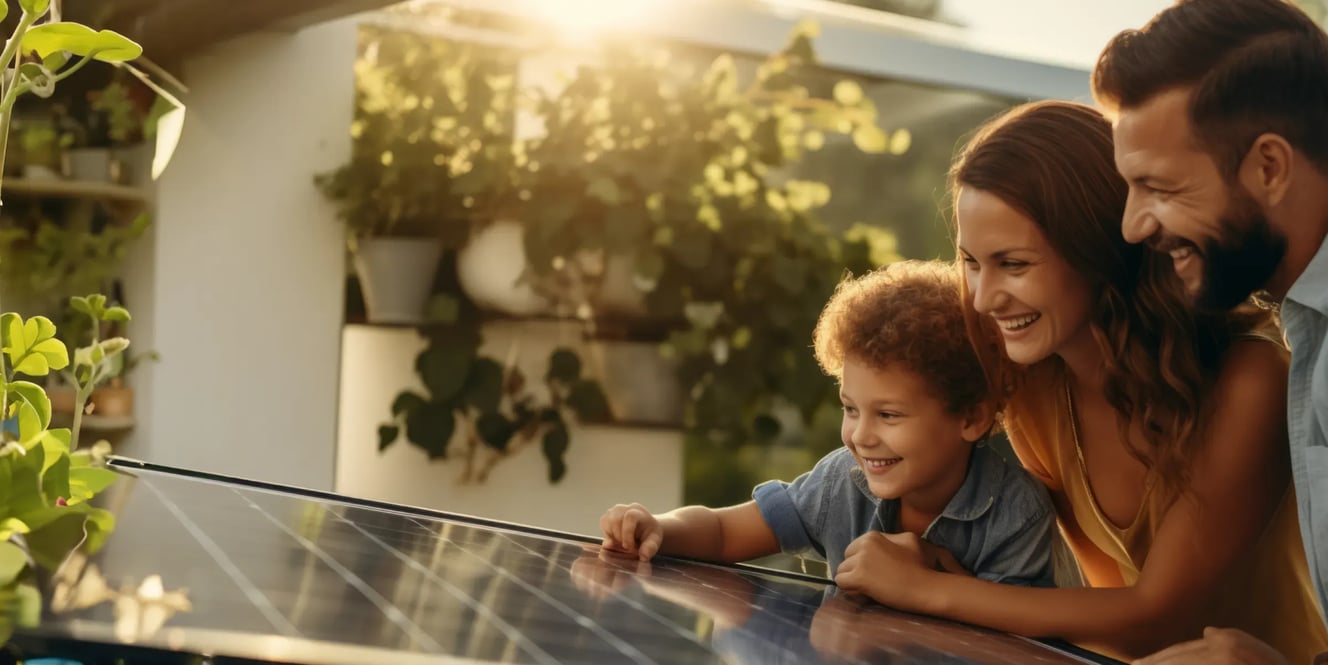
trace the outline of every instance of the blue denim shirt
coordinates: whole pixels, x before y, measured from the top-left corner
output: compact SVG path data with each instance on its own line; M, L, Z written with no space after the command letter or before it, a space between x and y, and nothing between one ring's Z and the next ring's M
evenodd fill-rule
M949 550L970 573L989 581L1032 586L1052 586L1052 541L1056 517L1046 488L1017 465L1009 462L986 446L974 448L963 484L939 517L935 519L922 536L926 541ZM757 486L752 496L785 553L814 552L827 560L831 578L844 558L844 550L854 539L869 531L898 532L899 500L878 500L870 491L859 465L848 448L840 448L821 459L814 468L791 482L770 481Z
M1313 585L1317 592L1321 612L1328 607L1328 590L1324 587L1328 574L1328 431L1328 354L1325 350L1328 346L1328 239L1325 240L1314 258L1289 291L1282 307L1282 318L1287 340L1292 350L1288 389L1288 424L1293 477L1297 499L1300 530Z

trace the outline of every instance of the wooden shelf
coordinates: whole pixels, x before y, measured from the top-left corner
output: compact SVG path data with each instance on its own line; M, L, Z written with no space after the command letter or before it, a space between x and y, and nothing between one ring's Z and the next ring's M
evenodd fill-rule
M81 199L96 199L129 203L145 204L150 200L146 190L140 187L102 182L53 179L5 178L0 183L0 196L39 196Z

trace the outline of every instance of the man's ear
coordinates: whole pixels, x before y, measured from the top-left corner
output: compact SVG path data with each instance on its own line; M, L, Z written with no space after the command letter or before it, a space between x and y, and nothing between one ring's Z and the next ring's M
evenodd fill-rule
M982 441L990 432L994 423L996 410L992 402L984 400L966 410L961 423L961 434L965 440L974 443Z
M1254 199L1265 208L1275 207L1283 201L1290 186L1294 162L1295 150L1285 138L1275 133L1265 133L1257 137L1242 161L1238 174L1238 181Z

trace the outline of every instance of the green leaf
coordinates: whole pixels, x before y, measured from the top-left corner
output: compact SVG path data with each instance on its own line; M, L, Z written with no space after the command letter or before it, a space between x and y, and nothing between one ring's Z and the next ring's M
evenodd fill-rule
M109 30L96 31L80 24L67 22L57 22L35 26L24 35L22 43L23 53L36 52L39 57L44 58L57 51L67 51L77 56L90 56L97 60L111 63L126 62L142 56L142 47L122 34Z
M407 438L415 446L425 451L432 460L446 457L448 447L455 429L455 418L452 408L446 404L430 403L424 407L408 414L405 421Z
M29 85L28 90L40 98L48 98L54 93L56 81L51 71L43 63L30 62L19 65L19 75Z
M403 414L411 412L425 407L426 401L423 397L411 391L405 391L398 394L392 403L391 410L393 417L399 417Z
M861 151L871 154L878 154L886 152L889 146L889 140L884 131L874 125L862 125L853 132L853 140L855 144Z
M24 322L17 314L7 313L0 317L0 342L14 372L35 376L43 376L53 369L58 370L68 366L69 359L67 350L63 342L55 338L56 329L53 323L45 317L37 316Z
M453 399L461 391L474 358L468 349L434 344L419 355L416 365L417 372L430 392L433 400L437 402L445 402Z
M500 413L483 413L476 421L476 429L483 443L491 448L500 451L505 451L512 437L516 431L515 425Z
M87 521L85 527L87 531L87 539L81 549L90 554L94 553L101 549L107 537L113 532L116 522L114 514L107 510L98 508L90 508Z
M597 382L586 380L578 380L572 387L567 398L567 403L576 413L579 419L584 422L605 422L611 419L611 414L605 394Z
M383 425L378 428L378 450L382 452L395 442L399 434L399 427L392 425Z
M22 549L16 545L7 541L0 543L0 587L7 586L16 580L27 564L27 559Z
M127 322L131 321L131 317L129 313L124 307L115 306L107 309L101 318L103 321L114 322Z
M0 2L0 21L3 21L7 17L9 10L7 2ZM0 644L4 644L6 640L0 638Z
M68 502L72 504L89 500L117 481L120 475L108 469L88 466L70 468L69 475L70 496Z
M69 60L66 52L60 51L51 54L43 59L42 63L50 72L57 72L65 66ZM0 20L3 20L3 10L0 10Z
M472 405L482 413L491 413L497 411L503 395L504 381L504 372L502 366L497 362L489 358L479 358L472 365L466 384L464 393L466 402Z
M27 524L16 518L10 517L0 521L0 541L8 541L14 534L27 534L30 530Z
M49 504L55 504L60 500L64 500L68 505L71 494L71 489L69 480L70 472L70 461L68 455L62 455L56 457L42 476L42 490Z
M578 379L582 371L581 360L576 353L566 348L557 348L550 356L547 378L569 384Z
M545 432L542 442L542 452L548 463L549 477L549 483L557 483L563 478L566 472L564 457L569 445L569 435L564 425L560 422Z
M40 17L46 14L51 4L51 0L19 0L19 5L22 10L35 17Z
M860 85L855 80L840 80L834 87L833 94L835 100L840 104L844 106L855 106L863 100L864 94Z
M92 317L96 318L96 314L93 311L87 298L82 296L74 296L70 298L70 305L74 310Z
M29 430L25 431L23 427L23 412L20 410L20 441L29 442L49 426L51 415L51 408L49 399L42 387L34 383L22 380L11 382L8 386L8 391L11 404L17 403L29 406L31 410L31 417L35 418L35 422L29 424Z

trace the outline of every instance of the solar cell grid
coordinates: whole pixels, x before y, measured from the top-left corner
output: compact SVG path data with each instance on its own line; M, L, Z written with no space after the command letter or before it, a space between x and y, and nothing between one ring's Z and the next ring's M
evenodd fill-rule
M116 460L125 478L107 493L120 523L105 548L88 561L76 560L51 582L42 625L19 632L14 643L27 655L122 654L133 645L148 662L190 662L170 654L207 654L216 662L264 661L306 663L498 662L543 665L591 663L681 664L704 663L937 663L952 664L1081 663L1085 660L1031 641L892 611L836 591L832 585L791 575L659 558L647 564L601 552L589 538L341 497Z

